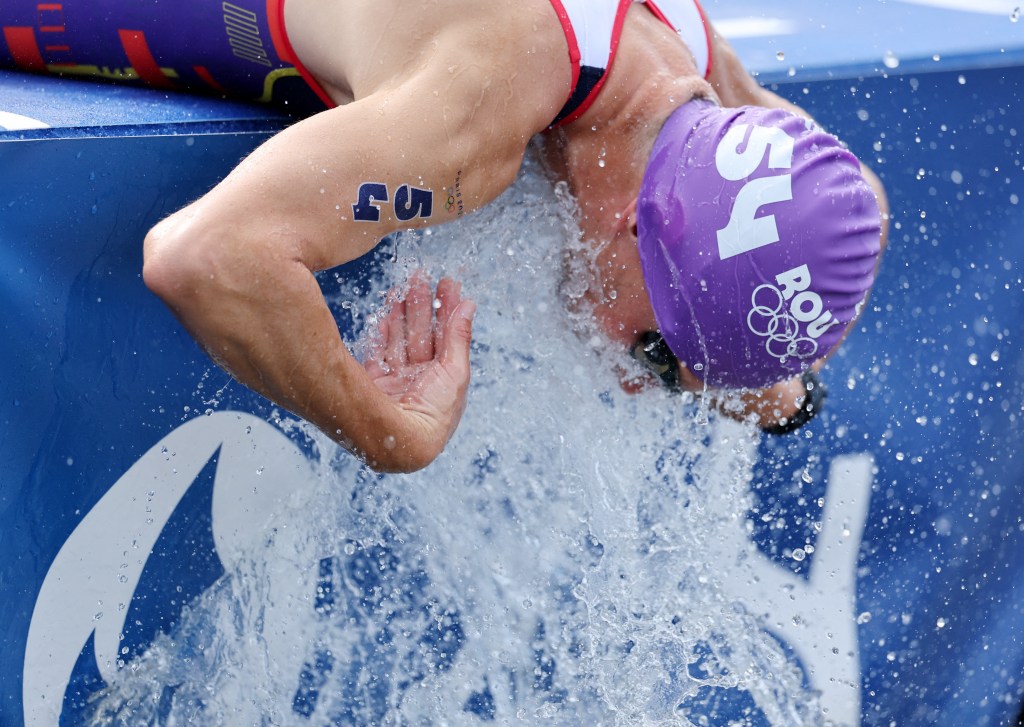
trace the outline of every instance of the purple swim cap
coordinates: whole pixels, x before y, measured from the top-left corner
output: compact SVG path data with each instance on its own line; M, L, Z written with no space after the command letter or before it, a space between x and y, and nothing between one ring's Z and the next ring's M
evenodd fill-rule
M661 333L680 361L712 387L752 388L766 386L799 373L834 349L857 314L871 285L880 248L880 213L874 193L862 177L857 159L810 120L784 110L753 107L726 110L706 101L694 100L677 109L665 123L651 152L637 203L638 245L645 282Z

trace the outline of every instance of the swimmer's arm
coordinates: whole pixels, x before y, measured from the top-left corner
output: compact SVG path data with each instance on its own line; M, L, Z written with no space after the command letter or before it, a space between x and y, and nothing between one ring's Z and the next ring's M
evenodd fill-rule
M145 239L145 282L160 296L213 359L244 384L309 421L380 471L411 471L428 465L442 450L461 418L469 376L468 357L472 304L443 289L439 339L428 342L432 310L418 306L390 328L394 361L404 357L405 390L366 370L348 351L312 273L355 259L373 248L379 239L397 229L419 227L453 218L493 199L514 179L533 128L520 135L503 120L523 118L503 106L504 96L483 96L472 68L456 75L443 66L423 69L410 83L301 121L263 144L206 196L159 224ZM432 192L431 209L413 204L396 217L394 201L403 185ZM384 203L380 186L370 200L364 183L385 186L390 202ZM456 205L446 210L447 189L455 189ZM379 213L377 221L354 220L359 204L368 219ZM446 89L443 94L421 93L422 88Z
M739 107L748 105L761 106L769 108L782 108L804 116L810 116L804 109L761 86L750 74L739 59L731 44L711 26L708 31L711 38L711 72L708 79L722 103L723 107Z

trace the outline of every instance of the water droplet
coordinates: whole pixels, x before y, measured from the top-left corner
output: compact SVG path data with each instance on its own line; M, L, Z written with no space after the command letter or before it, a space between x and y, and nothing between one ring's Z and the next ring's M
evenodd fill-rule
M946 626L948 622L945 618L941 617L940 617L936 620L936 624L937 628L941 629L945 627Z
M599 159L598 162L598 166L603 169L606 165L606 163L604 159Z
M784 51L779 50L776 54L777 61L781 61L780 62L785 60L785 55Z
M871 621L872 616L870 612L865 611L859 614L857 618L857 624L865 624Z
M792 556L793 560L800 562L806 558L806 553L802 548L797 548L792 551Z
M900 66L900 61L898 57L891 51L886 51L886 52L883 58L883 63L887 69L894 69Z
M1018 22L1020 18L1021 12L1021 7L1015 7L1011 13L1009 17L1010 21L1014 23Z

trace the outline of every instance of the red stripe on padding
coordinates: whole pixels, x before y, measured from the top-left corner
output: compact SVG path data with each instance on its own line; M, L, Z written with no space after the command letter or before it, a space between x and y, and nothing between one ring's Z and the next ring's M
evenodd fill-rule
M3 27L3 34L12 58L17 66L24 70L42 72L47 70L32 27L10 27Z
M206 67L202 66L194 66L193 71L207 84L215 90L223 95L228 95L228 92L213 77Z
M164 74L152 53L142 31L120 29L118 33L130 64L144 82L152 86L160 88L175 88L173 81Z
M37 22L38 28L41 33L61 33L65 32L65 27L63 9L63 3L40 3L36 5L37 15Z

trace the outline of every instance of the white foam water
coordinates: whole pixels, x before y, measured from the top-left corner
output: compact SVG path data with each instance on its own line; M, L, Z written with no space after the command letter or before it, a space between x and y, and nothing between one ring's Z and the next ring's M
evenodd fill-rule
M720 543L745 525L756 442L749 427L717 416L702 417L699 403L653 390L630 397L620 390L614 364L628 365L622 353L608 348L565 303L584 287L587 264L565 265L566 250L580 252L566 210L531 161L516 185L492 206L459 222L399 240L391 277L374 288L377 293L417 268L456 277L479 305L472 356L473 381L464 420L443 456L415 475L376 477L317 433L291 423L292 434L314 440L311 474L280 485L298 490L265 542L186 608L177 626L119 672L119 678L95 697L95 724L228 725L477 725L483 722L547 725L814 724L820 711L800 672L753 614L757 607L727 595L721 584L728 567L717 554L737 551ZM381 301L364 289L343 306L361 322Z

